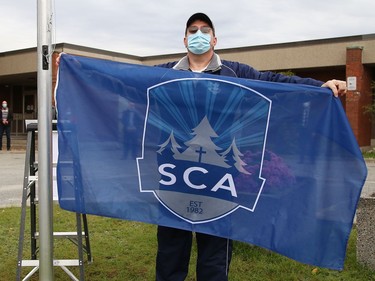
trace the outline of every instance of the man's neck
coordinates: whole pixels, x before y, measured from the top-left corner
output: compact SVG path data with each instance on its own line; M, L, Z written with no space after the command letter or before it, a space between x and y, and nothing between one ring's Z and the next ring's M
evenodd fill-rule
M201 71L205 69L209 64L211 60L214 53L213 50L210 51L204 54L199 55L195 55L195 54L189 52L188 54L189 64L190 70L195 71Z

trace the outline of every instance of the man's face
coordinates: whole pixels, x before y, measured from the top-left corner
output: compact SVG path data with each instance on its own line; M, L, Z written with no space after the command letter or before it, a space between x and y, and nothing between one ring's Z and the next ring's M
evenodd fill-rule
M210 34L211 40L211 42L210 43L212 48L216 45L217 41L217 38L214 36L212 28L210 28L208 24L203 21L198 20L196 21L195 21L187 28L186 33L184 39L184 44L186 48L188 45L188 36L192 34L194 34L199 30L203 33L209 32L206 34Z

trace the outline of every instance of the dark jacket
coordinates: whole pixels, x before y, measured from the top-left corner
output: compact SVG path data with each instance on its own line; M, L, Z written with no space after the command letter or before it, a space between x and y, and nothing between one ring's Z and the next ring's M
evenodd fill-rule
M204 72L207 73L214 74L233 77L235 77L266 81L286 83L304 84L321 87L324 82L309 78L303 78L296 76L287 76L282 74L269 71L260 72L248 65L237 62L229 61L225 60L221 60L221 65L215 69ZM177 61L176 61L158 65L159 67L172 68L179 62Z
M6 126L10 126L11 122L13 119L13 115L10 109L8 107L8 115L7 119L8 123L7 125L3 124L2 119L2 112L0 112L0 125Z

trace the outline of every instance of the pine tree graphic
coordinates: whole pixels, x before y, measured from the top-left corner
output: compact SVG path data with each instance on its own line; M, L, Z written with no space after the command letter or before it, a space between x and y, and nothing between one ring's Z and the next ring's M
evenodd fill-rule
M214 165L222 167L229 168L230 166L225 162L225 158L217 152L223 150L215 144L211 139L218 137L218 136L211 126L207 118L208 117L204 117L200 123L192 130L194 137L190 140L184 143L188 148L183 152L179 155L175 155L175 160L181 160L190 161L208 164Z
M167 155L172 155L175 160L182 160L213 165L225 168L229 168L233 166L240 172L246 174L251 174L243 167L247 165L241 158L242 154L239 150L236 144L235 138L233 139L231 144L225 151L220 153L223 149L215 144L212 139L219 137L210 124L206 115L202 120L192 131L193 138L183 143L188 147L182 152L180 152L181 148L174 136L173 130L167 140L159 146L160 148L156 153L162 154L168 151Z
M234 160L233 166L234 165L239 172L250 175L251 173L247 171L247 170L243 167L247 165L241 158L243 155L239 150L236 144L235 139L234 137L233 140L231 144L227 150L222 153L222 156L228 159L229 158L230 158Z
M170 151L175 155L179 155L180 154L179 150L181 147L176 140L174 136L173 130L170 135L166 141L162 144L158 146L161 148L157 151L157 153L162 154L163 151L168 147L170 147Z

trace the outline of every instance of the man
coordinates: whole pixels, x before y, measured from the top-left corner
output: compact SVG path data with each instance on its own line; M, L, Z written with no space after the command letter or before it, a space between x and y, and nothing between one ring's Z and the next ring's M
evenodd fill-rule
M2 150L2 140L4 132L6 133L7 143L7 150L10 151L11 146L10 131L11 127L10 126L12 118L12 115L9 108L8 107L7 101L4 100L2 103L1 113L2 117L2 119L0 123L0 150Z
M214 52L214 48L217 42L215 35L215 30L212 22L208 16L202 13L196 13L189 18L186 25L184 44L187 49L187 55L177 62L172 62L160 65L160 67L172 68L178 70L209 73L219 75L278 82L306 84L321 87L326 87L330 88L336 97L346 92L346 82L338 80L330 80L325 83L320 81L308 78L302 78L295 76L286 76L271 72L259 72L250 66L236 62L221 60L219 56ZM156 264L156 281L184 281L187 275L192 243L192 232L161 226L159 226L157 235L158 241L158 250ZM198 250L197 267L196 269L197 281L224 281L228 280L228 273L232 250L232 241L228 239L200 233L196 233L196 237Z

